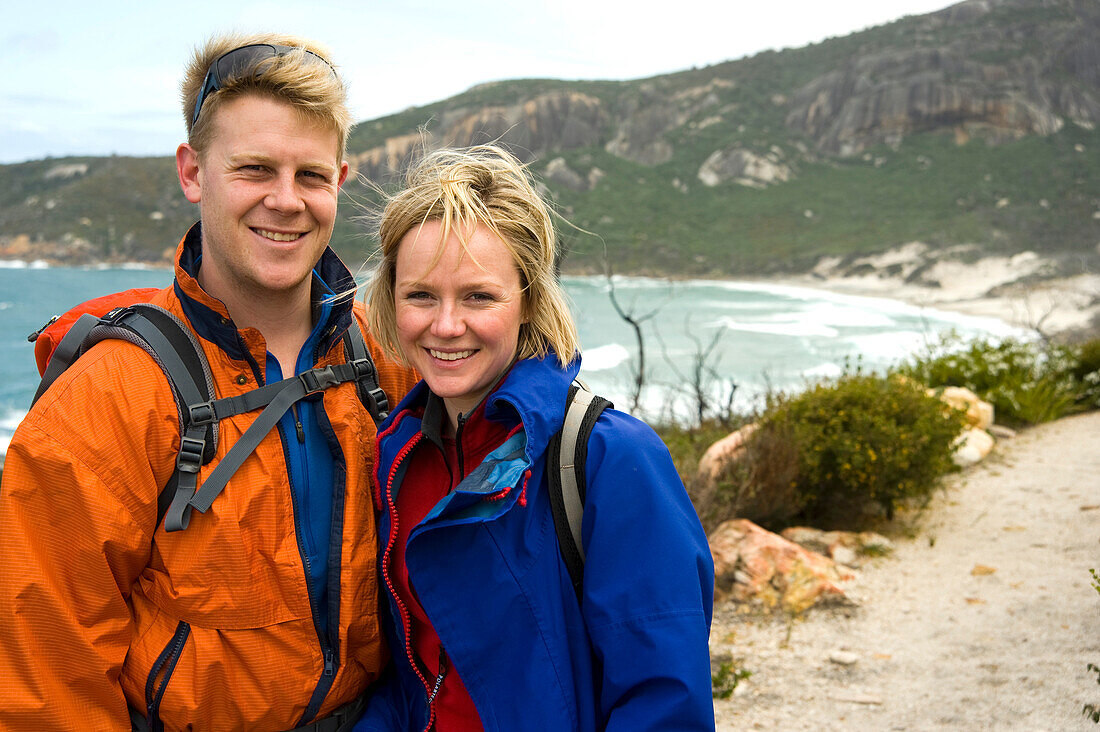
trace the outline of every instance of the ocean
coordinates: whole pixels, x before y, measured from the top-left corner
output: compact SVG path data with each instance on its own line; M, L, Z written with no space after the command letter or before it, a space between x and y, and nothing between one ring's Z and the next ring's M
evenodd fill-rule
M880 369L909 356L951 329L965 336L1020 334L1002 321L922 308L888 299L835 294L812 289L755 282L697 280L669 282L657 279L616 277L615 294L625 312L643 323L647 386L641 395L639 415L651 419L689 419L695 402L688 392L699 355L707 351L707 384L715 400L724 403L734 383L734 405L741 410L753 406L767 389L798 389L815 380L839 375L846 364L861 363L864 369ZM28 409L39 380L31 343L26 339L52 316L88 299L128 288L168 285L172 271L158 268L63 268L0 261L0 462L14 431ZM618 316L609 299L607 281L601 277L566 277L563 281L573 307L583 345L582 376L591 389L612 400L620 409L629 409L638 354L633 329Z

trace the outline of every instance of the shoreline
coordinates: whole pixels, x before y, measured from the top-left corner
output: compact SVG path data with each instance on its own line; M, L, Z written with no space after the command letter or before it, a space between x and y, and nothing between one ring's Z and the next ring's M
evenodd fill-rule
M1011 256L988 256L968 260L974 249L965 245L936 251L921 242L911 242L882 252L855 258L823 257L810 271L772 276L748 275L719 277L617 273L616 277L675 281L750 283L764 286L795 287L836 294L888 299L917 307L997 320L1013 327L1032 331L1044 338L1100 337L1100 275L1087 273L1066 276L1057 274L1057 262L1027 251ZM42 258L32 260L0 258L0 269L43 269L57 267L94 270L153 270L172 269L171 263L145 262L105 262L74 264ZM583 271L563 271L560 276L601 278L605 275Z
M810 272L788 278L791 283L840 293L887 297L919 306L1002 320L1011 325L1030 330L1043 337L1094 337L1100 334L1100 276L1086 271L1066 275L1061 262L1027 251L1012 255L975 257L975 248L966 246L935 250L920 242L912 242L887 251L846 261L839 258L822 258Z

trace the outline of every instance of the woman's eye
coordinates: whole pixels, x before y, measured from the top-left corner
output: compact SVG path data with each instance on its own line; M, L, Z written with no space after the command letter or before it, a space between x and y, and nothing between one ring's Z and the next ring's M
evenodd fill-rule
M492 302L494 299L490 294L481 292L473 293L468 297L473 301L479 303L485 303Z

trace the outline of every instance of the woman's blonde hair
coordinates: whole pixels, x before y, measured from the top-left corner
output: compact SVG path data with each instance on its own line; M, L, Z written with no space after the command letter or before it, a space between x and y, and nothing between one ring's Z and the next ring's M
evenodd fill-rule
M581 349L576 328L556 272L557 241L549 208L536 189L524 165L511 154L494 144L458 149L441 149L426 154L407 172L404 188L388 198L378 226L380 261L367 288L368 320L373 333L391 357L408 364L397 338L395 288L396 262L400 243L409 231L432 219L440 221L440 247L451 234L456 234L465 247L475 227L480 223L502 239L519 271L523 293L525 322L520 327L517 357L522 358L542 357L552 350L563 367L570 362Z
M212 37L203 46L196 48L181 83L181 97L189 144L201 155L212 143L213 127L211 121L217 109L231 99L250 93L264 95L289 105L307 118L331 127L336 131L338 139L338 156L342 161L352 120L347 104L346 90L329 59L328 51L320 44L290 35L271 33L249 35L229 34ZM207 96L203 103L197 119L193 119L196 103L211 66L223 55L232 50L254 44L267 44L291 47L294 51L263 59L242 70L240 74L224 80L220 88Z

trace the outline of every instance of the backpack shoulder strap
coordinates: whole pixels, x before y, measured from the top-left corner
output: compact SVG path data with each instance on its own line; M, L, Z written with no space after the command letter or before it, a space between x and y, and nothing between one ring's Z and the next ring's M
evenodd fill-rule
M84 351L84 341L93 328L100 323L100 319L91 313L84 313L78 318L58 344L50 357L38 387L31 401L32 407L56 380Z
M388 415L389 405L385 392L380 388L376 367L367 348L358 323L355 319L343 337L347 361L355 366L357 374L356 385L360 399L370 414L377 427Z
M175 469L158 496L158 527L163 521L166 532L179 531L188 527L192 508L205 512L236 470L287 410L303 397L349 381L355 381L359 396L377 426L388 414L388 399L379 385L377 371L357 323L344 336L346 363L317 368L237 396L217 399L209 365L202 350L191 331L170 312L150 304L136 303L114 309L100 317L84 313L70 328L54 350L45 371L34 401L82 354L101 340L120 339L133 343L149 353L168 379L177 407L181 438ZM263 411L197 489L198 472L216 453L219 420L259 408Z
M194 408L211 402L213 382L205 356L192 333L171 313L159 307L145 303L134 303L127 306L114 308L101 317L86 312L73 324L52 353L33 401L37 401L55 380L84 353L98 342L111 339L125 340L143 349L153 358L168 380L177 408L181 441L173 474L158 496L157 527L164 521L167 530L186 528L187 516L180 514L187 497L195 491L199 468L215 455L218 432L216 420L207 419Z
M135 304L106 314L102 320L105 327L100 338L116 337L133 342L151 354L167 377L177 404L181 439L174 471L158 496L157 527L163 522L166 531L183 530L190 520L186 502L196 489L199 469L215 455L218 433L217 420L203 410L203 406L210 403L214 391L212 378L205 355L189 330L171 313L153 305ZM112 333L111 328L123 331ZM128 337L132 333L138 338Z
M552 463L547 468L551 507L560 550L579 601L582 593L584 557L581 535L586 487L585 471L589 436L600 414L612 404L578 383L571 386L562 430L552 438L547 452Z

